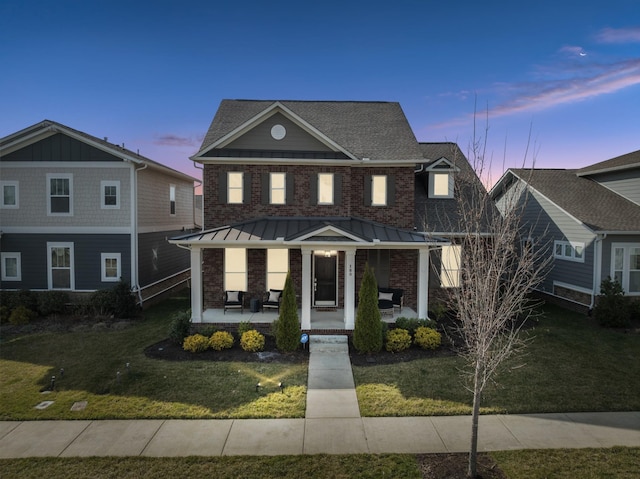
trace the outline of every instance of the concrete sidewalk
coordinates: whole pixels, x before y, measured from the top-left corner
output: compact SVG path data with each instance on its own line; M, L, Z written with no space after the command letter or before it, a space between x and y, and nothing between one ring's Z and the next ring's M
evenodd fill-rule
M163 457L186 456L334 454L365 453L416 453L467 452L469 447L470 416L446 417L261 419L253 420L150 420L48 421L0 421L0 458L94 456L142 456ZM618 445L640 447L640 412L615 412L611 413L583 413L480 416L479 451L538 448L600 448Z

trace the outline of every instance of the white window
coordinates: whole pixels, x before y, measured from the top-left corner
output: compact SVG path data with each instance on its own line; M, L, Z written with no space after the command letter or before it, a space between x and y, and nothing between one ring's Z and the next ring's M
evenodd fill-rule
M227 202L231 204L243 204L243 172L228 172L227 183Z
M21 253L11 252L3 252L1 254L1 265L2 269L1 274L2 281L21 281Z
M73 266L74 262L74 254L73 243L47 243L47 247L48 253L47 257L48 275L48 281L49 289L74 289L75 285L74 270Z
M442 288L459 287L460 285L460 275L461 253L461 246L459 245L442 246L441 267L441 272L440 277Z
M571 242L565 241L554 241L554 257L558 259L562 259L572 261L580 262L584 262L584 243Z
M247 287L247 252L245 248L225 248L225 262L224 266L225 270L224 281L224 289L228 291L246 291Z
M612 259L611 276L620 283L625 293L633 295L640 294L640 244L628 243L613 243L612 248Z
M330 205L334 204L334 177L333 173L319 173L318 176L318 205Z
M73 216L73 175L69 174L47 174L47 186L48 208L48 215Z
M101 209L120 209L120 203L119 199L120 193L120 181L101 181Z
M266 279L267 289L284 289L284 285L289 268L289 253L287 249L267 249L267 277Z
M453 198L453 175L449 172L431 172L429 176L429 197L436 198Z
M169 193L170 199L170 215L174 216L176 213L176 186L174 185L170 185L170 189Z
M17 209L19 206L19 182L15 181L0 181L0 185L2 192L2 196L0 199L0 208L9 209Z
M383 175L372 175L371 196L371 205L376 206L387 206L387 176Z
M286 173L270 173L270 204L282 205L286 203Z
M121 271L121 253L101 253L101 282L118 282L122 276Z

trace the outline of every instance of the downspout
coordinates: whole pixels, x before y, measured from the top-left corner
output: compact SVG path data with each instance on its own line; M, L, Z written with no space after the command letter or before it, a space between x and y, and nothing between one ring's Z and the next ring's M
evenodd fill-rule
M589 307L589 313L593 310L595 306L595 301L597 296L596 292L598 287L598 279L601 275L602 257L602 241L607 238L607 233L602 234L597 234L594 245L594 258L593 279L592 292L591 297L591 301Z
M149 167L146 163L140 168L136 168L134 164L132 188L132 207L131 211L132 219L132 236L131 240L132 258L132 271L134 286L137 292L141 308L143 303L140 284L139 283L139 274L138 259L139 258L138 247L138 172Z

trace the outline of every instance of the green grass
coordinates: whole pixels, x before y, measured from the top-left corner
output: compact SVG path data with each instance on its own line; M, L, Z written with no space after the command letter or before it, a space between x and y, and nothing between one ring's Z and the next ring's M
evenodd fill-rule
M34 334L18 336L2 342L0 358L0 420L143 418L224 418L303 417L306 403L307 365L197 361L175 362L147 358L143 353L146 347L167 337L172 316L176 312L189 308L188 297L179 297L165 302L147 311L144 319L125 329L114 331ZM57 376L55 392L41 395L41 390L49 385L52 374ZM70 411L75 401L89 401L85 411ZM55 404L44 410L33 409L42 400L53 400ZM278 381L283 381L287 386L283 395L278 388ZM258 393L254 386L259 380L263 386ZM60 378L59 369L64 367L64 376ZM130 371L126 372L125 364L130 362ZM117 381L117 371L122 373Z
M640 410L640 362L636 359L640 346L640 335L600 328L592 319L552 306L546 306L546 315L534 329L522 332L532 338L524 355L510 360L496 378L496 383L484 391L482 413L512 413ZM358 399L362 416L453 415L470 413L472 396L465 387L460 371L465 365L458 357L439 357L397 364L360 367L353 367Z
M261 457L234 456L230 457L146 458L139 457L105 458L44 458L0 459L0 469L3 479L78 478L134 478L181 477L186 478L215 477L219 479L251 478L256 479L322 478L351 479L381 478L418 479L422 477L415 455L316 455ZM640 459L640 448L615 447L608 449L577 449L505 451L489 453L509 479L541 479L545 478L564 479L602 479L606 478L627 479L637 478Z

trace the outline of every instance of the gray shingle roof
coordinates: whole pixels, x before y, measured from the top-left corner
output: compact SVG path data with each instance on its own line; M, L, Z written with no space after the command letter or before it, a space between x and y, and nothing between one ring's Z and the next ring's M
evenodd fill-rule
M369 158L373 161L380 160L418 160L422 157L416 138L399 104L395 102L320 101L290 101L280 100L279 103L357 158ZM220 105L205 136L200 151L206 148L273 105L276 100L223 100Z
M635 232L640 231L640 207L589 178L576 176L577 170L549 169L511 169L510 171L523 181L526 181L529 185L594 231L625 232Z
M640 168L640 150L626 154L607 160L585 167L577 171L578 176L584 176L604 172L628 169L633 168Z

